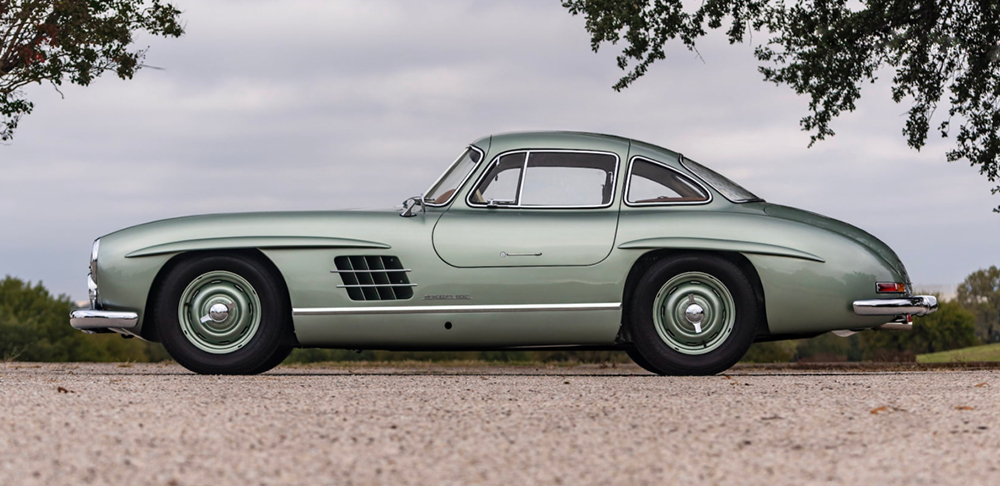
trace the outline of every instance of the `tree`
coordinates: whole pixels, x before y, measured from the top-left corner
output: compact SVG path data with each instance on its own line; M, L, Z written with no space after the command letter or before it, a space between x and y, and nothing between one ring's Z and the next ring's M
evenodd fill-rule
M983 340L987 342L1000 342L1000 270L995 265L987 269L981 269L971 274L957 287L957 299L962 306L972 312L975 316L976 333Z
M113 72L122 79L130 79L141 66L146 50L132 48L134 37L139 31L161 36L178 37L184 33L180 21L180 10L159 0L0 0L0 140L10 140L22 116L32 113L33 104L26 99L22 88L33 83L50 82L56 89L65 82L86 86L103 73Z
M791 87L796 93L810 96L809 113L799 121L803 129L812 133L810 145L835 134L829 123L844 111L854 111L863 83L874 82L883 68L894 69L892 97L896 103L909 102L908 118L902 130L909 146L918 150L925 145L937 105L947 96L947 118L934 122L942 138L951 134L953 120L958 122L955 147L946 154L947 161L966 160L992 182L997 181L1000 156L1000 2L993 0L801 0L786 2L782 0L701 0L689 2L698 8L685 10L682 0L563 0L563 5L572 15L584 15L594 52L604 43L626 43L616 62L626 73L613 88L621 91L645 74L652 63L665 58L664 45L676 39L695 53L697 39L706 35L708 29L725 28L729 43L742 43L758 32L766 40L754 49L764 80ZM991 193L1000 192L999 185Z
M52 296L40 282L36 285L8 276L0 281L0 359L5 360L62 362L69 361L148 361L165 359L166 355L159 344L149 343L136 339L124 340L116 334L86 335L69 326L69 313L75 307L67 296Z

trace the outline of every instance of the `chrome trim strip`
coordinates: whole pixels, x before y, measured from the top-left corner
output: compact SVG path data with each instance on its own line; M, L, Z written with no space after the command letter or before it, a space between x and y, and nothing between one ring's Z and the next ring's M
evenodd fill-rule
M426 200L422 202L424 206L433 207L442 207L446 206L452 202L456 196L463 188L470 178L484 161L486 155L484 151L474 145L470 145L466 148L474 150L480 154L480 159L470 170L463 179L461 183L457 185L450 197L444 203L436 204L428 203ZM429 190L435 188L444 178L448 173L447 169L432 185L424 194L426 195ZM457 163L465 155L464 151L453 163L449 168L449 169Z
M507 305L456 305L360 307L310 308L293 308L293 315L304 316L329 315L359 315L382 314L417 314L440 313L472 313L495 312L523 312L546 311L590 311L617 310L621 309L621 303L579 303L575 304L529 304Z
M528 162L532 154L531 150L524 151L524 158L522 165L519 181L518 180L517 194L515 197L515 206L520 206L523 199L523 195L524 183L526 179L528 164ZM496 159L498 163L500 159ZM478 186L475 187L478 191Z
M617 153L613 152L593 150L553 149L517 149L500 153L490 162L467 192L465 200L466 204L472 208L507 209L595 209L612 207L616 201L618 176L621 159ZM612 180L613 190L612 196L607 204L597 205L556 206L542 205L520 205L530 155L535 152L544 153L575 153L609 155L615 157L615 168ZM517 153L526 153L518 185L517 204L489 206L488 203L472 203L470 198L494 165L498 163L501 157Z
M116 329L127 330L137 327L138 321L138 314L135 312L104 311L91 309L81 309L70 312L70 323L73 328L83 331L103 329L118 330Z
M626 177L626 183L623 198L625 205L631 207L689 205L703 205L711 203L714 199L713 193L694 177L664 163L639 155L632 157L629 161ZM708 195L708 199L704 201L676 202L635 203L629 202L629 193L634 163L637 159L657 165L666 168L679 174L692 182L701 189Z
M418 285L415 283L400 284L396 283L390 283L388 284L345 284L335 286L338 288L362 288L395 287L415 287Z
M935 312L938 307L937 297L925 295L906 298L890 299L861 300L853 302L853 309L855 314L867 316L880 316L908 315L921 316Z
M400 272L411 272L411 269L371 269L369 270L331 270L330 273L377 273Z

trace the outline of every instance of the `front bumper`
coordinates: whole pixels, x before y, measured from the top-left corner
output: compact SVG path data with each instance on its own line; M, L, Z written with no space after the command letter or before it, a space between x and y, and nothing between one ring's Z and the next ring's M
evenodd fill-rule
M853 307L855 314L865 316L904 316L908 315L917 316L922 316L935 312L939 306L936 297L923 295L904 298L861 300L853 302Z
M70 312L70 323L72 327L86 333L116 332L124 334L132 334L131 330L135 328L138 324L138 314L134 312L128 312L108 311L89 309L81 309Z

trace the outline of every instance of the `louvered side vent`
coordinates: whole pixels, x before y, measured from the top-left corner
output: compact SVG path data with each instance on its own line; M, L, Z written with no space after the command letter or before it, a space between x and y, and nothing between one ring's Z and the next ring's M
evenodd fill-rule
M341 256L335 258L336 272L342 277L343 285L338 285L337 288L345 288L352 300L367 301L410 299L413 295L413 288L416 284L410 283L406 274L411 270L403 268L399 259L394 256Z

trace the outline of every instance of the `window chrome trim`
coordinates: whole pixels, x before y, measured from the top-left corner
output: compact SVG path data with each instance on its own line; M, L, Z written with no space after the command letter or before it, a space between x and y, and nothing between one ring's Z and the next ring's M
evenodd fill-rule
M626 206L633 207L660 206L704 205L711 203L714 199L713 193L697 178L692 175L686 174L680 170L663 163L641 155L637 155L630 158L626 178L626 183L623 198L623 202ZM649 203L635 203L629 202L629 193L633 167L636 160L648 162L668 169L680 175L689 180L708 195L708 199L704 201L653 202Z
M714 170L695 161L685 158L682 154L678 154L678 160L681 166L688 171L699 180L711 187L728 201L736 204L740 204L756 202L766 202L764 199L751 192L736 182L730 179L724 175ZM713 184L691 169L687 162L691 162L712 172L733 184L754 197L748 199L744 198L734 199L726 195L724 191L720 190Z
M437 305L417 306L345 307L321 308L293 308L293 315L298 316L349 315L402 314L453 313L515 312L562 311L594 311L621 310L621 303L605 303L548 304L485 305Z
M423 205L430 207L443 207L452 203L456 195L461 191L472 175L483 162L485 156L485 152L476 146L469 144L466 149L472 149L480 154L480 159L465 176L460 184L456 186L454 191L444 203L429 203L424 200ZM449 171L445 171L431 186L424 194L425 194L438 185L447 175ZM464 152L458 159L457 158L449 168L455 165L465 154Z
M617 153L605 151L591 150L561 149L515 149L498 154L489 164L469 190L466 196L465 201L468 206L474 208L505 209L598 209L612 207L616 200L618 175L621 160ZM532 152L545 153L572 153L609 155L615 157L614 171L611 183L613 187L613 193L608 203L600 205L571 205L563 206L541 205L524 205L520 204L523 192L528 163ZM473 193L478 188L494 165L498 164L501 157L522 152L526 154L518 184L517 205L504 205L490 206L486 203L474 203L470 200Z

